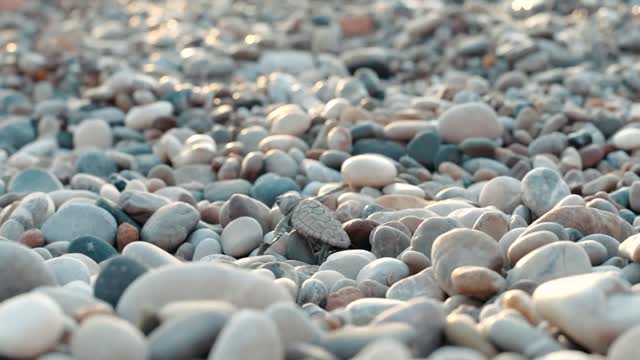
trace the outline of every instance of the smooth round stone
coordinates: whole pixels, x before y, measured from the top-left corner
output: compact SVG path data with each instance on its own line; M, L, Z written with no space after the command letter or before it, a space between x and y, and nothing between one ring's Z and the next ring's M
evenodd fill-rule
M368 186L378 188L383 187L392 183L397 174L397 170L391 161L381 156L375 155L357 155L344 162L341 168L341 171L344 183L350 184L351 186L358 187ZM370 174L376 174L376 176L370 176Z
M60 209L46 220L42 226L42 231L48 243L63 241L71 241L82 236L92 236L100 239L110 244L114 244L117 228L117 224L114 218L105 210L96 206L85 204L78 203L74 204L70 204Z
M410 239L406 234L401 231L389 226L379 226L373 230L370 236L371 250L374 255L379 258L386 257L396 257L410 245Z
M461 164L463 159L463 154L459 146L455 144L441 144L438 149L438 151L435 155L433 161L434 162L433 166L435 169L439 169L441 164L448 162L455 164Z
M457 268L463 266L478 266L487 268L497 272L501 270L503 263L503 257L497 242L488 235L480 231L465 229L454 229L440 236L434 241L431 253L431 258L435 272L436 279L444 291L451 295L456 294L451 278L452 272ZM468 250L473 248L473 252Z
M472 157L479 157L494 158L496 145L492 140L485 138L466 138L460 145L462 152L466 155Z
M92 359L99 360L116 359L131 360L146 359L149 355L149 350L147 341L142 333L136 327L125 321L113 316L95 315L84 321L77 330L73 333L70 346L72 355L79 360L87 360Z
M270 150L274 149L278 149L284 151L288 151L293 148L297 148L303 151L308 151L309 145L301 139L297 137L290 135L271 135L262 139L258 144L258 148L262 153L266 153Z
M307 131L311 124L311 119L298 105L285 105L273 111L267 116L267 120L271 125L271 134L283 134L297 136L304 134Z
M220 211L220 223L224 228L232 220L240 217L247 216L252 218L259 222L263 230L263 234L271 231L272 217L270 209L262 202L245 195L239 194L234 194L223 206Z
M416 344L417 352L418 356L426 356L440 346L444 329L445 319L445 311L442 302L431 299L415 299L387 310L378 315L370 324L375 325L398 322L408 324L416 330L419 340Z
M480 215L473 226L473 230L481 231L488 235L492 237L497 241L506 233L509 231L509 224L505 215L498 211L488 211Z
M98 148L107 149L111 148L113 142L111 129L108 123L101 119L88 119L81 122L75 130L73 134L73 143L75 149Z
M299 291L297 295L297 304L302 305L309 303L319 305L324 303L326 298L328 294L328 289L321 280L314 279L311 278L304 281L300 287Z
M468 138L480 137L487 138L495 138L501 135L503 129L501 124L498 120L495 111L490 107L483 103L467 103L453 106L443 113L438 120L438 132L445 142L458 144Z
M160 248L155 245L141 241L135 241L125 246L121 253L129 258L133 259L150 268L156 268L168 265L172 265L181 264L181 261L176 258L169 253Z
M118 170L117 166L113 159L103 152L95 151L86 151L77 158L75 165L75 173L84 173L104 178L106 178L113 173L117 172Z
M541 284L547 281L569 276L588 273L591 272L591 262L585 250L580 246L572 242L566 241L559 241L545 245L530 252L518 261L513 268L508 274L507 279L510 284L514 284L519 281L524 280L530 280Z
M250 273L224 264L210 263L195 263L166 266L146 273L133 282L124 292L117 306L117 311L124 319L137 324L142 320L146 312L158 309L167 304L175 301L190 300L216 300L227 301L240 308L264 308L275 302L291 302L292 300L286 289L273 286L272 281L262 276ZM169 283L174 285L167 288Z
M415 120L397 120L387 124L384 128L384 135L387 139L399 141L408 141L415 137L417 133L423 132L429 130L435 130L434 125L427 121Z
M149 104L136 106L130 109L126 116L125 121L126 126L133 129L147 129L151 127L156 119L172 116L173 110L173 105L167 101L160 101Z
M339 253L333 254L327 258L327 260L320 265L320 270L331 270L336 271L342 274L347 278L355 280L362 268L374 260L375 256L371 254L367 256L353 250L346 250ZM333 256L339 254L341 256Z
M222 254L222 247L219 241L214 238L208 238L210 239L205 239L201 241L196 245L192 259L192 261L197 261L207 256L215 254Z
M47 193L62 189L63 187L62 183L51 173L40 169L28 169L20 172L13 176L9 182L7 187L9 192L24 193L42 192Z
M479 198L480 205L484 207L490 206L494 206L499 210L510 215L520 203L521 183L520 181L514 178L506 176L498 176L500 177L493 178L482 187Z
M256 220L250 217L240 217L231 221L224 229L221 236L221 242L223 253L237 258L246 256L253 250L259 246L262 241L263 235L261 226Z
M142 264L132 259L125 256L117 256L107 261L98 275L95 281L94 288L94 296L98 299L105 301L115 308L122 294L132 282L146 272L148 268Z
M292 179L283 177L270 173L258 177L251 190L251 196L257 200L258 200L270 207L275 203L277 197L289 191L300 191L299 187Z
M403 262L394 258L381 258L370 262L360 270L356 279L359 284L367 280L373 280L387 286L391 286L396 282L409 276L409 267Z
M90 280L90 272L88 267L81 261L77 259L64 256L66 257L58 257L45 261L45 265L54 276L56 278L56 282L61 286L73 281L79 280L89 284Z
M178 246L184 242L189 234L194 228L200 219L200 213L194 207L181 202L177 202L163 206L154 213L145 224L141 231L141 239L157 246L166 251L174 251Z
M319 327L307 316L304 313L299 307L294 304L286 303L276 303L265 309L264 314L273 320L278 329L279 335L284 348L300 343L317 343L323 335Z
M488 268L475 266L463 266L455 269L451 276L452 285L455 292L470 297L485 300L496 294L500 293L506 289L507 283L505 279L498 273Z
M204 198L209 201L227 201L234 193L248 195L251 189L251 183L243 179L233 179L231 180L224 180L208 183L204 189Z
M640 129L636 128L630 127L622 129L617 132L612 136L611 141L613 145L620 149L629 151L634 150L640 148Z
M349 153L352 149L352 139L351 132L346 128L341 126L337 126L330 130L327 136L328 149L335 150Z
M56 206L50 195L40 192L34 192L24 197L20 202L18 209L25 209L30 213L33 223L33 227L40 228L47 218L55 212Z
M405 278L398 281L391 286L386 293L386 299L402 300L406 301L412 299L420 297L426 297L438 300L443 300L446 296L438 284L432 268L430 267L414 275Z
M307 177L310 181L314 181L322 183L333 182L341 182L341 173L333 169L327 167L319 161L314 160L310 159L304 159L301 165L302 171Z
M283 358L284 354L284 350L276 323L266 315L253 310L241 310L232 317L223 328L209 354L208 359L213 360L240 359L254 359L279 360Z
M68 249L68 253L80 253L85 255L92 259L97 263L99 263L109 258L118 254L115 248L103 240L92 236L82 236L70 242Z
M550 210L560 201L565 197L571 194L569 188L558 173L548 168L536 168L529 172L523 179L521 184L522 190L522 194L521 198L522 202L538 216L542 216Z
M0 355L12 358L34 358L52 349L59 341L65 331L65 320L63 312L58 305L46 295L34 293L20 295L4 301L0 305L0 349Z
M274 174L285 177L294 178L297 173L299 169L299 165L295 159L287 153L283 151L278 149L274 149L267 152L264 158L264 162L265 172Z
M383 194L392 194L409 195L424 199L426 193L419 187L414 185L401 183L395 183L388 185L383 188Z
M557 235L550 231L542 230L519 236L509 247L507 254L510 264L514 265L523 257L532 251L543 246L560 240Z
M437 237L449 231L463 226L459 222L454 219L446 217L433 217L423 221L416 229L413 234L411 241L411 249L422 253L431 259L431 252L433 243Z

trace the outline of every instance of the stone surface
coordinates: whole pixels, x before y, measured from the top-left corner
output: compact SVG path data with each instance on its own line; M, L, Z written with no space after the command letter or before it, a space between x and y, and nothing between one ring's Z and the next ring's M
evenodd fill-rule
M19 172L9 182L7 187L9 191L21 193L42 192L47 193L58 190L61 190L63 187L62 183L51 173L40 169L30 169Z
M247 255L261 244L263 235L261 226L255 219L248 217L240 217L233 220L227 225L222 233L221 242L223 252L227 255L235 257L242 257Z
M6 241L0 241L0 301L4 301L13 297L27 292L39 286L51 286L56 284L55 279L44 264L44 260L36 253L29 250L27 247L12 242Z
M445 142L457 144L468 138L478 137L493 138L498 137L503 131L502 125L498 122L496 112L487 105L482 103L468 103L464 104L454 105L441 115L438 121L438 132Z
M181 202L177 202L163 206L154 213L145 224L141 231L141 240L155 245L167 251L174 251L178 246L184 242L199 220L201 215L196 209L191 206Z
M71 241L81 236L93 236L103 240L110 244L114 244L117 227L116 221L108 212L101 208L91 205L78 203L76 204L71 204L60 209L46 220L42 226L42 231L48 243L63 241Z
M535 224L547 222L552 222L560 224L565 227L574 228L578 230L584 235L597 234L603 234L611 236L619 241L623 241L636 233L635 229L623 219L609 212L582 206L572 205L574 206L563 206L553 209L543 216L536 220Z
M208 357L209 360L237 359L245 359L258 358L268 360L278 360L283 358L284 350L281 343L278 328L272 319L265 315L253 310L244 310L235 314L223 328Z
M529 172L522 180L522 193L521 198L522 202L538 216L542 216L550 210L561 200L570 194L570 190L558 173L547 168L538 168Z
M108 260L103 267L96 279L94 285L94 293L95 297L108 303L115 308L122 294L132 282L146 272L148 268L136 261L125 256L117 256Z
M350 158L342 164L341 171L344 182L356 187L368 186L375 187L383 187L391 183L397 174L396 168L389 160L384 157L376 155L359 155ZM376 176L370 176L370 174L376 174Z
M518 261L508 275L507 279L511 285L523 280L530 280L540 284L552 280L569 276L583 274L591 272L591 263L587 254L583 248L576 244L568 241L558 241L543 246L532 251Z
M143 334L136 328L129 323L116 317L112 316L97 315L89 318L75 331L72 337L70 346L72 355L77 359L81 360L88 359L104 360L109 359L143 359L149 357L149 351L148 344Z

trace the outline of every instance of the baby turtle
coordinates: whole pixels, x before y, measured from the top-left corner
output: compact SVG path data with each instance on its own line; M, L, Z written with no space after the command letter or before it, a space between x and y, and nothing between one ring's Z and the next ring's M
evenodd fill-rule
M282 236L288 233L292 230L295 230L301 235L309 241L312 249L319 245L319 251L315 254L320 265L334 248L345 249L350 246L350 240L348 234L342 229L341 224L335 217L332 211L320 202L327 194L320 198L315 198L303 199L298 193L287 193L278 197L276 201L280 210L285 217L279 222L274 230L274 238L272 242L262 244L259 253L262 254Z

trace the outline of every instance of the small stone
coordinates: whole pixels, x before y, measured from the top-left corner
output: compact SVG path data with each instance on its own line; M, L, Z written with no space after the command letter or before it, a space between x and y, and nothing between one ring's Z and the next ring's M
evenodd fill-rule
M83 153L77 158L75 165L75 173L84 173L103 178L107 178L113 173L118 171L117 165L113 159L103 152L90 150Z
M41 247L45 245L45 241L44 237L42 233L39 229L30 229L21 234L19 241L22 244L28 247L33 248Z
M392 182L397 174L397 170L391 161L379 155L359 155L351 158L343 163L341 170L344 182L356 187L370 186L373 187L384 187ZM376 174L375 177L369 176L369 174Z
M543 246L532 251L518 261L510 272L507 277L509 284L513 284L521 280L530 280L541 284L547 281L569 276L587 273L591 272L591 263L586 253L580 246L568 241L558 241Z
M70 346L72 355L79 360L86 360L93 359L97 360L118 359L128 360L143 359L147 358L149 354L148 344L143 334L136 327L125 321L113 316L95 315L83 322L77 330L73 333Z
M416 274L405 278L398 281L391 286L386 293L386 298L391 299L408 301L408 300L420 297L426 297L438 300L443 300L445 296L436 279L432 268L428 268Z
M69 257L58 257L45 261L45 264L49 270L54 276L56 278L56 282L61 286L73 281L82 281L88 284L90 281L90 272L88 267L81 261L77 259Z
M101 119L88 119L81 122L75 130L73 134L74 149L100 148L105 149L111 148L113 139L112 138L112 132L107 122Z
M264 234L271 230L272 220L272 216L269 208L263 203L246 195L234 194L224 205L220 211L220 223L224 228L234 219L245 216L253 218L260 223Z
M435 157L438 151L441 141L440 137L437 132L427 131L418 134L411 140L407 146L407 151L410 156L422 164L432 169L434 168L435 161Z
M560 240L558 238L552 231L542 231L538 231L523 235L516 239L516 241L511 244L508 249L508 258L511 265L515 265L520 259L532 251L543 246Z
M498 137L503 131L502 125L498 121L495 111L487 105L482 103L468 103L453 106L443 113L438 120L438 132L447 143L459 144L466 139L475 137L492 138Z
M374 255L363 250L346 250L330 255L327 260L320 265L320 270L333 270L342 274L347 278L355 280L362 268L375 259Z
M248 217L240 217L231 221L223 230L221 243L223 252L228 255L238 258L248 255L253 250L259 246L262 241L263 234L261 226L255 219Z
M612 136L611 141L617 148L624 150L634 150L640 147L640 143L638 139L640 135L640 129L631 127L621 129Z
M538 216L542 216L550 210L561 200L570 194L570 190L558 173L547 168L536 168L529 172L522 180L522 202Z
M162 249L152 244L146 242L138 241L129 244L122 250L122 254L129 258L133 259L150 268L156 268L169 265L181 264L181 261Z
M521 183L520 181L511 177L503 176L499 176L491 180L484 185L480 193L479 198L480 203L482 207L490 206L494 206L499 210L510 215L520 203Z
M291 179L282 177L268 172L267 174L260 176L255 182L251 190L251 196L269 206L273 206L277 197L289 191L299 191L300 189L298 185Z
M635 234L636 230L627 222L622 218L609 212L577 205L567 206L556 207L534 222L534 225L546 222L556 223L566 227L576 229L584 235L599 234L603 234L608 235L616 239L620 242Z
M191 206L181 202L177 202L163 206L154 213L145 224L140 232L142 240L153 244L167 251L172 251L185 241L188 235L193 229L200 219L200 214L196 209Z
M311 303L318 305L323 304L328 294L328 290L326 286L320 280L314 279L306 279L302 284L298 293L297 303L300 305Z
M362 291L355 287L347 286L336 291L328 295L326 300L326 304L325 308L329 311L345 307L352 302L365 297Z
M249 195L251 188L251 183L243 179L234 179L232 180L223 180L207 184L204 190L204 198L209 201L226 201L234 194L240 194Z
M218 337L208 356L208 360L249 359L280 360L284 355L284 351L279 334L278 328L273 320L265 315L253 310L243 310L235 314L226 324Z
M451 275L451 280L453 288L456 293L482 300L485 300L496 294L500 293L506 289L507 283L505 279L496 272L488 268L475 266L462 266L455 269Z
M410 245L410 240L408 236L402 232L389 226L379 226L371 233L370 238L372 253L379 258L386 257L396 257Z
M356 279L358 283L368 280L373 280L387 286L390 286L409 275L409 270L407 265L401 261L393 258L381 258L370 262L360 270Z
M116 234L116 242L118 251L122 252L125 247L129 244L135 241L140 241L140 234L138 228L128 223L121 223L118 227Z
M633 235L622 242L619 246L619 254L624 257L636 263L640 263L640 235Z
M431 252L433 243L437 237L449 231L462 226L459 222L452 218L438 217L433 217L423 221L414 232L411 241L411 249L422 253L431 259Z
M0 342L0 354L13 358L34 358L49 351L57 345L65 330L65 320L63 312L58 305L46 295L35 293L29 293L16 296L4 301L0 305Z
M172 104L166 101L160 101L149 104L132 107L127 114L125 121L126 126L133 129L149 129L157 119L170 116L173 112L173 108Z
M267 308L264 313L274 322L278 329L279 336L284 348L288 348L296 344L303 343L318 343L323 334L320 329L299 307L294 304L286 303L276 303Z

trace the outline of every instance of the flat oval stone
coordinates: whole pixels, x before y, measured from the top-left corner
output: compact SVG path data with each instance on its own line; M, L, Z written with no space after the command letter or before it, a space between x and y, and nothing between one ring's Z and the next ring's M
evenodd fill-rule
M143 265L150 268L156 268L168 265L174 265L181 264L181 261L164 250L150 243L138 241L127 244L122 251L122 255L137 261Z
M617 148L624 150L634 150L640 147L640 141L638 140L640 137L640 129L631 127L620 130L612 136L611 141Z
M75 149L92 148L101 148L106 149L111 148L113 140L112 132L110 127L107 122L101 119L86 119L80 123L73 133L73 141Z
M438 120L438 132L446 142L458 144L468 138L478 137L491 138L497 137L502 133L503 129L502 125L498 122L496 113L492 108L483 103L467 103L453 106L443 113Z
M178 246L184 242L189 234L200 220L200 214L194 207L181 202L177 202L163 206L154 213L145 224L141 231L141 238L142 240L153 244L167 251L174 251Z
M252 310L241 310L232 317L224 327L211 350L208 357L209 360L245 359L281 360L284 355L284 351L279 334L278 328L273 320L262 313Z
M517 206L521 203L520 199L521 187L521 182L514 178L506 176L500 176L492 179L483 186L479 196L479 201L482 207L490 206L494 206L501 211L509 214L513 212Z
M29 293L16 296L4 301L0 305L0 344L0 354L13 358L35 358L56 346L65 329L65 320L63 312L57 304L46 295L35 293Z
M28 169L20 172L13 176L9 182L7 188L9 192L23 193L42 192L47 193L62 189L63 187L62 183L51 173L40 169Z
M370 238L372 253L379 258L386 257L396 257L410 245L410 239L406 234L396 229L389 226L379 226L371 233Z
M133 129L147 129L151 127L156 119L170 116L173 112L173 105L167 101L160 101L149 104L136 106L130 109L126 116L125 121L126 126Z
M397 170L391 161L382 156L374 155L357 155L344 162L341 168L342 177L344 182L356 187L368 186L375 187L384 187L392 182L397 174ZM370 174L376 174L376 176L370 176Z
M90 272L88 267L81 261L72 257L61 256L45 261L45 264L49 270L54 276L58 284L62 286L70 282L79 280L88 284L90 281Z
M417 134L407 145L407 151L410 156L422 164L432 169L434 168L436 154L437 154L441 143L441 139L437 132L431 131L426 131Z
M71 241L81 236L93 236L107 242L109 244L114 244L117 228L117 224L114 218L105 210L96 206L78 203L76 204L70 204L60 209L46 220L42 226L42 231L48 243L63 241Z
M486 234L475 230L463 229L455 229L447 232L440 236L434 241L431 254L431 258L435 272L436 279L444 291L451 295L456 294L451 278L452 272L457 268L463 266L481 266L496 271L500 271L503 264L503 257L497 242Z
M510 285L522 280L528 280L536 282L539 284L556 279L569 276L583 274L591 272L591 263L587 254L583 248L573 242L565 241L558 241L543 246L530 252L516 263L512 270L508 274L507 279Z
M220 300L227 301L240 308L264 308L275 302L291 302L292 300L286 289L273 286L271 280L224 264L210 263L193 263L167 266L142 275L125 290L117 306L117 311L122 317L135 324L140 323L146 311L157 309L171 302L186 300ZM168 289L167 283L175 284Z
M240 217L231 221L224 229L222 233L221 240L222 249L225 254L238 258L248 255L253 250L259 246L262 241L263 235L261 226L256 220L250 217Z
M358 283L368 280L373 280L385 285L390 286L396 282L408 276L409 274L409 267L403 262L394 258L380 258L369 263L360 270L356 279Z
M386 294L386 299L402 300L406 301L420 297L426 297L442 301L446 295L439 286L436 279L432 268L430 267L414 275L402 279L391 285Z

